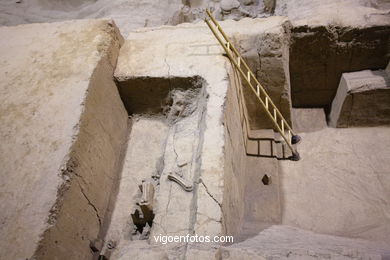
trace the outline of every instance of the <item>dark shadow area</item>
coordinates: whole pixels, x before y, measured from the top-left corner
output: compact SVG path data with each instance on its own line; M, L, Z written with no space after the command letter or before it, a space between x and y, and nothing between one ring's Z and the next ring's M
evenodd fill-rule
M174 89L184 90L201 88L203 83L202 77L195 76L193 77L188 77L160 78L142 77L132 78L125 81L117 82L118 89L122 100L129 115L136 114L148 114L152 115L159 114L164 114L164 108L172 105L172 100L170 97L169 93Z
M271 183L271 177L269 177L266 173L261 180L264 185L270 185Z
M275 158L279 160L290 160L291 152L288 148L283 141L276 140L272 138L255 138L248 136L248 140L246 144L246 155L249 156L256 157L271 158Z

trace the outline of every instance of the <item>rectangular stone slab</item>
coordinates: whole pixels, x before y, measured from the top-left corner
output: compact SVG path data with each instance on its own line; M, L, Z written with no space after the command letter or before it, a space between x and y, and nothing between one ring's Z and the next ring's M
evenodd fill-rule
M366 1L312 0L277 0L274 14L287 16L292 25L291 31L290 60L291 90L292 105L296 108L324 108L328 111L337 91L338 84L342 73L369 69L374 70L385 68L388 62L388 46L390 31L390 18L385 1L378 1L374 4L370 4Z
M333 101L329 118L329 122L330 126L335 127L369 126L390 124L390 82L389 77L385 70L373 71L369 70L349 73L343 73L340 82L336 96Z

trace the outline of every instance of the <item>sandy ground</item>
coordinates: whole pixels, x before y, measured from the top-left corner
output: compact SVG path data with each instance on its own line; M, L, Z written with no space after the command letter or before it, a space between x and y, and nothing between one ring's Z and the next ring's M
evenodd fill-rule
M382 24L386 19L388 24L390 20L389 14L390 4L389 0L345 0L341 1L337 0L277 0L275 14L278 15L288 16L294 26L311 25L309 26L330 24L337 25L348 25L354 27L364 27L375 24Z
M125 37L133 29L143 27L158 26L166 24L176 23L175 15L188 9L181 0L159 1L155 0L59 0L1 0L0 5L0 25L13 25L29 23L62 21L64 20L94 18L113 18ZM276 3L275 14L289 17L294 23L301 24L306 23L315 24L332 23L341 24L372 23L382 19L383 15L387 14L390 8L390 3L386 0L345 0L341 1L335 0L278 0ZM263 7L272 1L265 0L263 4L262 0L256 5L256 1L249 5L240 4L243 12L235 11L236 15L228 16L222 19L239 19L248 15L252 17L263 17ZM212 0L201 1L191 0L187 2L192 9L193 16L199 18L202 11L205 7L219 6L220 1ZM223 17L218 13L218 19ZM251 1L239 1L243 3ZM200 19L190 19L196 21Z
M140 192L138 185L142 184L142 180L149 180L151 176L156 174L156 168L164 151L164 147L169 128L165 123L163 118L148 118L140 117L133 121L127 149L122 173L120 179L120 184L115 206L111 220L109 230L105 239L119 242L116 248L120 248L129 243L133 238L131 237L133 225L131 223L130 213L134 213L136 204L139 200ZM159 130L157 135L155 129Z
M261 232L255 237L228 247L223 247L219 249L219 256L214 259L249 259L254 260L276 259L281 260L290 259L305 260L328 259L342 260L361 259L375 259L379 260L389 259L390 255L390 248L384 243L373 242L357 239L351 239L340 237L314 233L289 226L279 225L275 225Z
M299 151L302 158L299 162L281 161L281 185L283 212L283 224L295 226L320 233L385 242L390 243L390 181L390 152L388 148L390 144L390 127L344 128L330 128L326 127L319 130L301 133L302 141L299 146Z
M0 3L0 25L14 25L28 23L47 22L51 22L75 19L98 18L111 18L115 20L123 35L127 35L130 30L141 27L156 26L166 24L176 11L180 9L182 5L181 0L160 1L150 0L131 1L125 0L79 0L61 1L39 0L27 0L23 1L11 0L2 0Z

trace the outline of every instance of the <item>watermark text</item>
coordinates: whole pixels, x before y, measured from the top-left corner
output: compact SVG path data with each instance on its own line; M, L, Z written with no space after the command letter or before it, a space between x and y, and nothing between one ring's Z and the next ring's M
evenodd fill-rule
M183 235L163 235L159 234L161 235L153 236L155 241L155 242L160 243L164 245L170 243L231 243L235 242L232 240L234 240L233 236L217 236L189 235L191 234Z

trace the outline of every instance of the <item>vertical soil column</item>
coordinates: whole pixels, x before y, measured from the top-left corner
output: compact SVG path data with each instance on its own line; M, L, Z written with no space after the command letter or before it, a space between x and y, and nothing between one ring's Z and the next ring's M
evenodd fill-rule
M57 201L51 211L49 222L52 226L46 230L35 254L36 259L92 259L95 252L91 250L90 246L103 238L105 231L107 210L111 193L121 166L121 154L126 141L128 117L113 80L113 71L115 67L120 45L122 41L118 31L113 28L107 28L112 35L112 41L105 46L99 46L103 54L92 74L86 95L84 109L78 127L78 133L69 155L69 160L61 174L66 181L58 190Z

